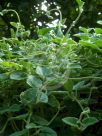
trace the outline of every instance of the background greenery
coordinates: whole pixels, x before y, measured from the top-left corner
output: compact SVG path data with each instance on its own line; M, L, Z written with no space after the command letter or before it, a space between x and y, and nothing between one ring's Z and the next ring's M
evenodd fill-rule
M53 12L51 13L53 17L53 19L49 19L45 14L47 13L41 9L42 2L44 2L44 0L14 0L1 0L0 3L0 10L7 9L15 9L18 13L21 19L22 24L27 28L25 29L30 29L32 33L31 32L31 37L36 37L36 27L39 27L38 22L41 22L42 24L41 28L46 27L46 24L54 20L59 18L58 14L56 17L55 12ZM84 7L84 11L80 19L76 25L71 32L74 33L78 32L78 28L79 26L88 27L99 27L101 26L97 24L97 21L102 19L102 0L83 0L85 3ZM48 8L48 10L53 9L59 6L63 16L63 19L66 19L65 26L66 24L67 28L69 27L72 22L73 21L74 21L78 14L78 9L77 11L78 6L76 1L74 0L63 0L65 1L59 0L46 0L45 3L45 4ZM9 33L11 27L10 22L13 21L17 21L15 14L8 12L10 13L5 14L5 16L1 17L0 20L0 26L2 35L5 35L5 33L5 29L7 31L8 29L8 33L6 33L6 35L9 35L10 33L10 31Z

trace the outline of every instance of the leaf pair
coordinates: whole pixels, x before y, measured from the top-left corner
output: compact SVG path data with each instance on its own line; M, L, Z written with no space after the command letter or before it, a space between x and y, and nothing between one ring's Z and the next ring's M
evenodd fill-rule
M62 119L62 120L65 124L72 126L72 127L75 127L78 128L79 130L84 131L89 126L93 125L94 124L98 122L98 120L95 117L86 117L86 118L84 118L81 122L79 122L79 119L74 117L66 117ZM80 124L79 123L80 123ZM80 126L79 126L80 125Z

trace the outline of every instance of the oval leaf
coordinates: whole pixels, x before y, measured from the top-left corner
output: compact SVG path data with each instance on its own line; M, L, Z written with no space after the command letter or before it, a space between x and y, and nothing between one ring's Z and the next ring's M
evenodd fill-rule
M38 78L34 77L36 76L30 75L29 75L27 79L27 84L31 86L32 87L40 88L42 85L42 81Z
M43 127L39 130L41 130L39 134L39 136L57 136L57 133L52 129L48 127Z
M26 73L18 71L16 72L11 73L10 78L10 79L17 80L22 80L26 79L27 75L26 77Z
M94 124L98 122L97 118L93 117L88 117L90 118L84 118L82 121L83 125L86 127L87 127Z
M68 125L75 127L78 127L77 123L78 119L79 118L71 117L66 117L61 120Z

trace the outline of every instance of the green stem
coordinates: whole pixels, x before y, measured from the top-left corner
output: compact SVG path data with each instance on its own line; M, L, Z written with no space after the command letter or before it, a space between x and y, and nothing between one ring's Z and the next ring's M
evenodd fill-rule
M19 15L15 10L11 9L7 9L7 12L14 12L17 16L19 24L20 23L21 23Z
M75 78L71 77L73 78L67 78L69 79L76 80L89 79L97 79L102 80L102 77L98 77L88 76L86 77L79 77Z
M7 120L5 124L1 130L0 129L0 134L2 134L5 130L9 120Z
M60 21L62 21L62 14L60 10L58 9L52 9L49 11L47 12L58 11L60 15Z
M76 24L80 17L82 13L83 12L79 12L79 13L76 19L75 18L75 22L74 20L71 25L67 31L65 35L69 34L69 33L71 30Z
M60 111L60 108L58 108L58 110L51 120L48 122L47 126L49 126L55 119L58 115Z
M7 9L9 10L3 10L9 12L14 12L16 14L18 21L19 22L17 26L16 35L18 34L19 26L21 23L19 15L16 11L12 9Z

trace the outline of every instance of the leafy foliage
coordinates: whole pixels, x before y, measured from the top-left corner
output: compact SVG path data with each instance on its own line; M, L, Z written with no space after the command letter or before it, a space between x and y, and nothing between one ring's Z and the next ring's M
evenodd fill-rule
M29 39L29 31L26 31L23 25L19 21L18 23L12 22L11 25L15 27L16 31L12 29L10 38L6 38L2 37L0 41L0 102L0 118L1 116L0 125L0 135L21 136L66 136L67 133L70 136L74 136L76 135L81 136L86 130L91 128L98 124L102 120L101 101L100 103L101 95L102 69L101 71L102 63L102 28L89 28L79 27L79 32L73 36L79 38L78 42L72 39L68 33L64 35L61 29L62 25L60 20L57 27L52 28L48 28L38 29L38 39ZM83 2L79 0L77 0L80 10L82 10ZM101 131L96 131L96 135L99 133L101 136ZM90 135L95 136L91 132Z

